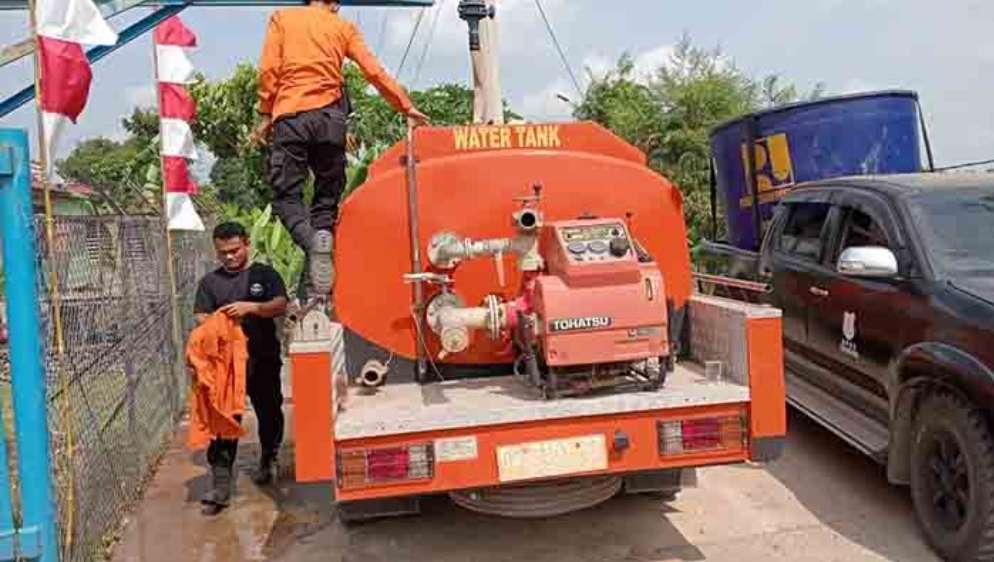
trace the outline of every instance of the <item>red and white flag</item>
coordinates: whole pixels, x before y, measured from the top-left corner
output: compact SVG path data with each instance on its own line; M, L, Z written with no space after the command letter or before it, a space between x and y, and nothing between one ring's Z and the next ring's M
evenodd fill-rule
M186 52L197 45L197 38L176 15L157 26L154 35L157 66L156 71L159 93L160 131L162 162L162 170L169 230L205 230L191 198L199 189L189 173L188 160L194 160L198 158L191 126L196 117L196 103L185 86L194 79L194 68Z
M54 169L53 162L61 136L70 123L75 123L85 107L92 77L92 73L82 45L114 45L117 41L117 35L104 19L92 0L38 0L35 5L36 29L40 59L39 77L40 89L39 103L41 108L44 145L47 165L45 172L47 178L52 179Z

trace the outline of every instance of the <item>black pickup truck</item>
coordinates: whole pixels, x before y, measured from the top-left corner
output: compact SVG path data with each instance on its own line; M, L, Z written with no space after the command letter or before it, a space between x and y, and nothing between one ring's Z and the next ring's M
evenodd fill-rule
M768 228L759 254L728 251L738 264L737 275L748 269L774 289L763 298L782 309L789 400L794 406L886 466L890 482L910 485L917 517L930 544L947 560L994 560L994 302L994 174L914 174L831 179L798 186L784 198Z

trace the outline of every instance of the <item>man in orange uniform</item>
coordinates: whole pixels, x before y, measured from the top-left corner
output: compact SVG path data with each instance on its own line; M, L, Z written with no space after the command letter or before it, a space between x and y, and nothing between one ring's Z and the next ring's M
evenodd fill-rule
M346 58L355 61L365 76L392 106L416 124L424 124L428 118L415 108L405 91L387 74L367 48L357 27L339 16L340 3L335 0L312 0L307 6L278 10L271 17L259 66L259 109L263 118L253 137L258 141L270 140L268 175L274 195L273 208L291 234L294 242L308 253L310 283L304 286L319 299L330 295L334 279L332 260L333 238L332 231L338 208L338 202L346 181L345 143L349 106L342 66ZM309 213L303 201L303 190L309 170L315 175L315 192Z

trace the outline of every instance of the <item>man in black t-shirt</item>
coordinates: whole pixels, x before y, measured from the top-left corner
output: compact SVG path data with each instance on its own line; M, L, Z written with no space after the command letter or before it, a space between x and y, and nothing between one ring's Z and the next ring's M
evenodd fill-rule
M213 241L221 267L201 278L195 298L194 310L198 324L204 321L210 314L219 311L239 320L248 339L247 392L256 413L261 450L259 466L252 478L259 485L269 484L273 477L273 468L283 436L284 420L282 409L281 372L282 364L280 343L277 337L275 318L284 314L287 307L287 297L284 282L271 266L249 262L250 241L243 225L229 222L218 225L213 232ZM232 471L237 451L237 440L213 439L206 454L212 471L212 487L203 500L205 514L215 515L227 505L231 494Z

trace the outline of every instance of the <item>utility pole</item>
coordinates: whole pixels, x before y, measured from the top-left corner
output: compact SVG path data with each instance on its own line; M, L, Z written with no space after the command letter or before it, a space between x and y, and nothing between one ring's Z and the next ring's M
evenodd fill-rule
M474 95L474 114L473 119L475 123L504 124L504 117L499 68L499 32L496 17L497 9L495 0L460 0L459 14L462 19L466 20L469 27L469 42L473 71Z

